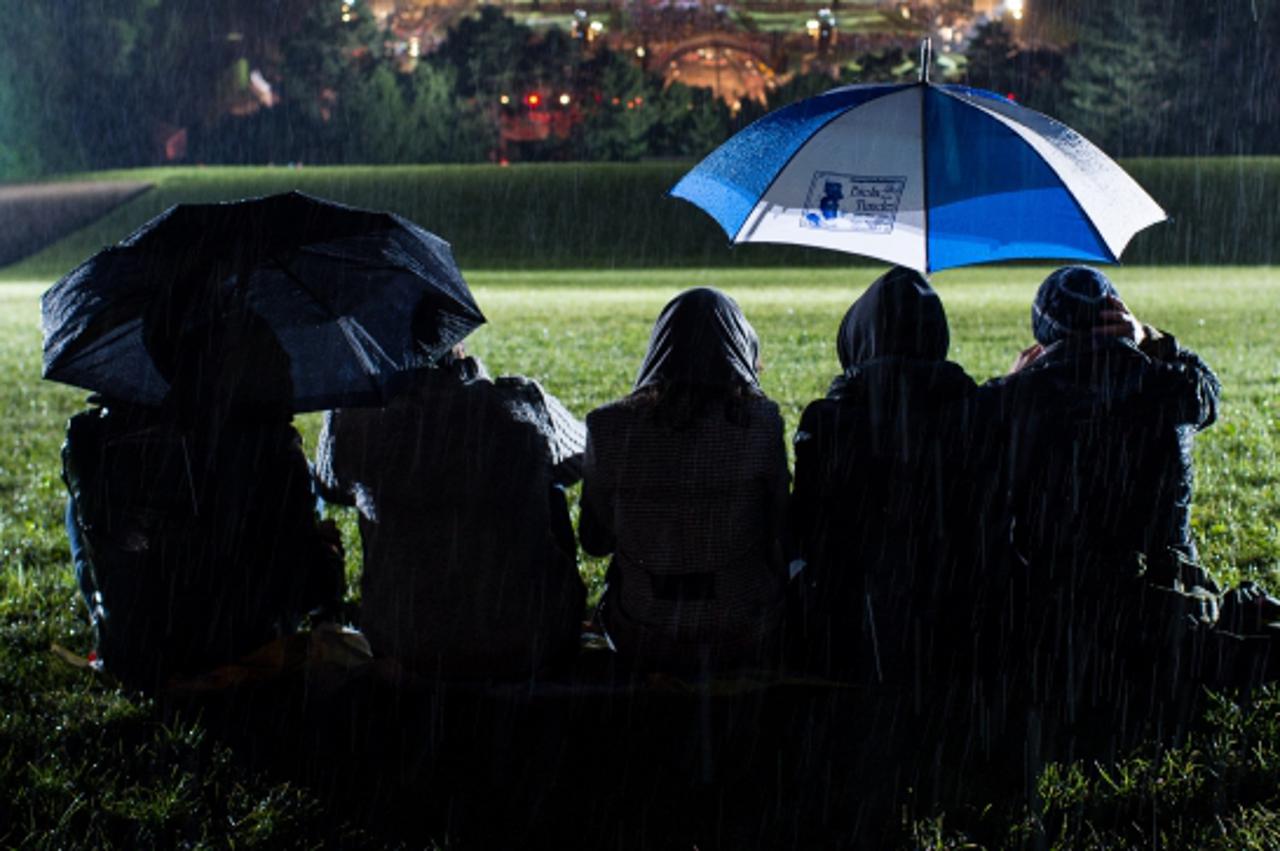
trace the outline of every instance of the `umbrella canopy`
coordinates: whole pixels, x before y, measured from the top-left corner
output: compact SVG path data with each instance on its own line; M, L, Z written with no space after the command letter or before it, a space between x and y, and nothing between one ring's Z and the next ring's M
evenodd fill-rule
M922 83L841 87L772 112L736 134L685 175L670 192L710 213L734 243L761 242L798 244L855 253L928 272L952 267L1016 259L1062 259L1115 262L1134 234L1168 216L1127 173L1085 138L1059 122L986 90L938 84Z
M356 209L294 192L230 203L178 205L150 221L115 246L102 250L47 290L42 297L43 377L141 404L159 404L169 391L173 356L187 346L215 339L202 332L234 316L252 316L254 326L267 329L287 358L294 412L385 403L401 374L431 362L485 321L453 259L449 244L399 215Z

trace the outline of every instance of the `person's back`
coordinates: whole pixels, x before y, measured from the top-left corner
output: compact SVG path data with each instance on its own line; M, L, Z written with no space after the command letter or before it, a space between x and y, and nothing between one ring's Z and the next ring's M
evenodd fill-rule
M586 595L578 575L562 486L570 477L559 475L547 428L531 420L547 416L547 405L535 383L514 379L491 381L477 375L474 359L416 372L411 388L381 409L348 409L327 414L318 452L317 473L329 490L350 495L358 509L364 553L361 626L377 653L391 655L415 671L454 677L526 676L567 656L576 646Z
M717 413L692 422L677 431L662 419L655 402L630 398L593 411L587 419L592 451L588 464L591 510L609 514L615 565L610 569L607 622L615 641L655 645L641 651L679 665L692 665L682 650L709 643L715 656L735 643L750 644L759 625L776 615L780 584L776 544L778 521L775 489L779 479L785 484L785 470L778 467L783 428L776 404L763 399L745 400L735 422ZM642 630L655 634L639 638L629 633Z
M298 434L287 422L224 422L215 434L176 422L168 412L111 404L76 416L70 424L64 451L64 474L72 497L70 522L84 549L76 567L97 634L97 652L107 670L133 686L154 687L173 674L190 674L231 662L294 626L312 609L335 610L343 591L341 554L316 523L306 461Z
M1064 558L1086 551L1104 557L1125 557L1135 552L1156 560L1171 548L1195 558L1189 515L1192 485L1191 444L1194 433L1214 422L1220 386L1212 371L1194 353L1178 345L1171 336L1135 324L1106 278L1082 267L1068 267L1046 281L1035 314L1039 350L1035 359L1009 376L989 383L983 391L997 406L1004 425L1005 459L1014 539L1026 557ZM1107 321L1134 328L1133 334L1112 335L1095 331ZM1089 299L1076 299L1054 294L1069 286L1087 287ZM1067 331L1070 321L1083 328ZM1074 308L1081 316L1064 316Z
M643 666L684 670L758 663L768 655L780 614L782 574L780 543L787 479L782 422L777 406L758 391L755 336L732 300L712 290L691 290L673 300L659 319L634 393L587 416L588 443L579 533L586 552L613 555L599 617L618 652Z
M899 267L881 277L849 308L836 341L842 369L826 397L808 405L795 434L796 478L790 509L793 545L804 566L796 584L789 632L801 664L824 673L851 674L874 681L910 680L943 664L951 650L972 651L969 632L957 648L953 642L976 616L970 596L980 539L981 497L981 451L985 436L975 421L974 383L957 364L945 360L950 335L940 300L918 273Z
M1038 707L1045 720L1046 747L1063 746L1062 731L1078 732L1092 723L1103 738L1133 733L1145 718L1159 718L1159 706L1185 692L1199 674L1195 638L1217 618L1217 586L1195 563L1189 522L1192 435L1213 422L1220 385L1203 361L1167 336L1137 322L1103 274L1086 267L1064 267L1046 278L1031 309L1036 344L1021 355L1009 376L989 382L980 391L998 410L1011 571L1006 644L1011 690ZM1115 708L1140 707L1119 719Z
M320 526L300 437L290 423L293 398L290 359L265 321L233 295L223 300L190 281L182 302L159 307L144 320L144 340L158 372L169 385L163 404L151 410L114 402L72 419L64 449L64 475L71 493L68 529L83 546L77 570L98 636L98 652L106 668L133 686L156 687L174 674L192 674L236 659L282 633L293 630L310 611L336 611L344 589L341 551L335 536Z

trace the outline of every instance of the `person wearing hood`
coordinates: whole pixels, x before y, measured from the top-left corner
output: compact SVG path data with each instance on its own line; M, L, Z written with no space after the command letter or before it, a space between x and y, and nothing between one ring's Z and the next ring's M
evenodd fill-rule
M569 660L577 649L586 603L564 489L579 478L584 436L582 424L533 380L514 376L491 379L481 363L459 345L438 364L412 372L408 385L383 408L352 408L328 412L324 417L316 455L316 474L325 500L356 507L363 550L360 625L376 655L392 657L414 675L454 679L531 678Z
M944 664L949 651L970 649L970 634L944 639L943 620L951 617L964 627L975 615L966 595L974 588L967 575L979 546L980 503L992 489L982 487L980 447L985 439L975 424L975 383L958 364L947 360L950 333L941 299L917 271L897 266L879 277L850 307L840 325L835 344L842 371L833 381L826 397L807 405L795 435L795 480L789 512L796 575L789 601L788 638L794 661L810 671L873 683L910 682Z
M586 553L612 556L598 618L616 652L640 668L701 672L767 663L774 649L785 581L782 540L788 480L783 424L777 405L765 397L759 386L759 338L735 302L717 290L700 287L683 292L662 308L631 394L588 414L579 538Z

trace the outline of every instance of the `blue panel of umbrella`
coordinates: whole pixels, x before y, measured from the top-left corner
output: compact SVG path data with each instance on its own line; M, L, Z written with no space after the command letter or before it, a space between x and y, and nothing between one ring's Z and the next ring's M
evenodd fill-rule
M953 267L1020 259L1115 262L1136 232L1168 218L1162 209L1120 166L1077 132L1057 121L986 90L930 83L923 73L921 83L847 86L780 108L740 131L688 172L669 193L693 203L712 216L734 243L763 242L805 245L854 253L929 272Z

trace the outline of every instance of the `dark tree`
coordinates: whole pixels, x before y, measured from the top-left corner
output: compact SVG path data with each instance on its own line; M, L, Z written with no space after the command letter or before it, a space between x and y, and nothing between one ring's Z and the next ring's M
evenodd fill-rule
M0 104L5 110L0 125L0 165L10 177L111 166L137 165L147 161L152 117L145 80L141 86L134 73L148 47L148 22L155 3L144 0L125 0L109 4L62 0L45 3L22 3L15 0L0 0L0 19L5 22L4 46L0 50Z
M304 16L297 30L282 42L280 74L284 96L292 103L298 115L320 126L331 118L337 94L360 69L375 64L381 57L381 36L371 18L360 14L345 23L338 13L336 4L325 3L314 7Z
M526 43L519 70L526 78L542 88L560 91L572 89L584 59L581 41L573 38L563 30L553 26L539 38Z
M732 115L728 106L709 89L690 87L681 83L673 83L664 90L659 87L649 103L657 115L649 133L648 146L650 155L660 156L702 157L728 138L731 132Z
M885 48L885 49L864 54L857 59L858 70L854 76L859 83L892 83L911 82L919 79L919 63L917 57L897 46Z
M1280 153L1280 86L1275 85L1280 66L1280 0L1054 0L1044 10L1056 18L1075 46L1067 56L1060 115L1113 154L1199 155Z
M1280 0L1165 0L1162 11L1181 28L1182 60L1188 70L1174 93L1182 119L1171 133L1171 148L1180 153L1230 153L1259 154L1280 152L1280 17Z
M526 83L534 82L523 77L529 70L528 49L533 37L532 30L506 16L497 6L484 5L476 16L463 19L449 33L444 42L431 58L434 65L453 68L457 75L457 90L462 97L491 97L517 91Z
M406 147L413 162L465 162L483 160L497 145L498 130L494 117L475 101L466 101L458 97L454 71L422 62L406 81L404 129L411 137Z
M628 161L636 160L649 153L648 136L660 114L649 101L653 90L645 73L625 56L603 48L584 68L586 79L592 81L587 96L587 112L577 135L577 148L581 158L589 160Z
M1064 97L1062 85L1066 70L1063 53L1050 45L1030 47L1018 43L1002 21L990 21L980 27L966 50L966 84L1012 96L1022 104L1050 115L1057 115Z
M1167 20L1136 0L1119 0L1095 13L1081 29L1075 50L1069 57L1063 88L1064 99L1060 117L1112 156L1158 155L1168 149L1168 136L1177 119L1175 94L1183 82L1181 57L1176 40L1170 34Z

